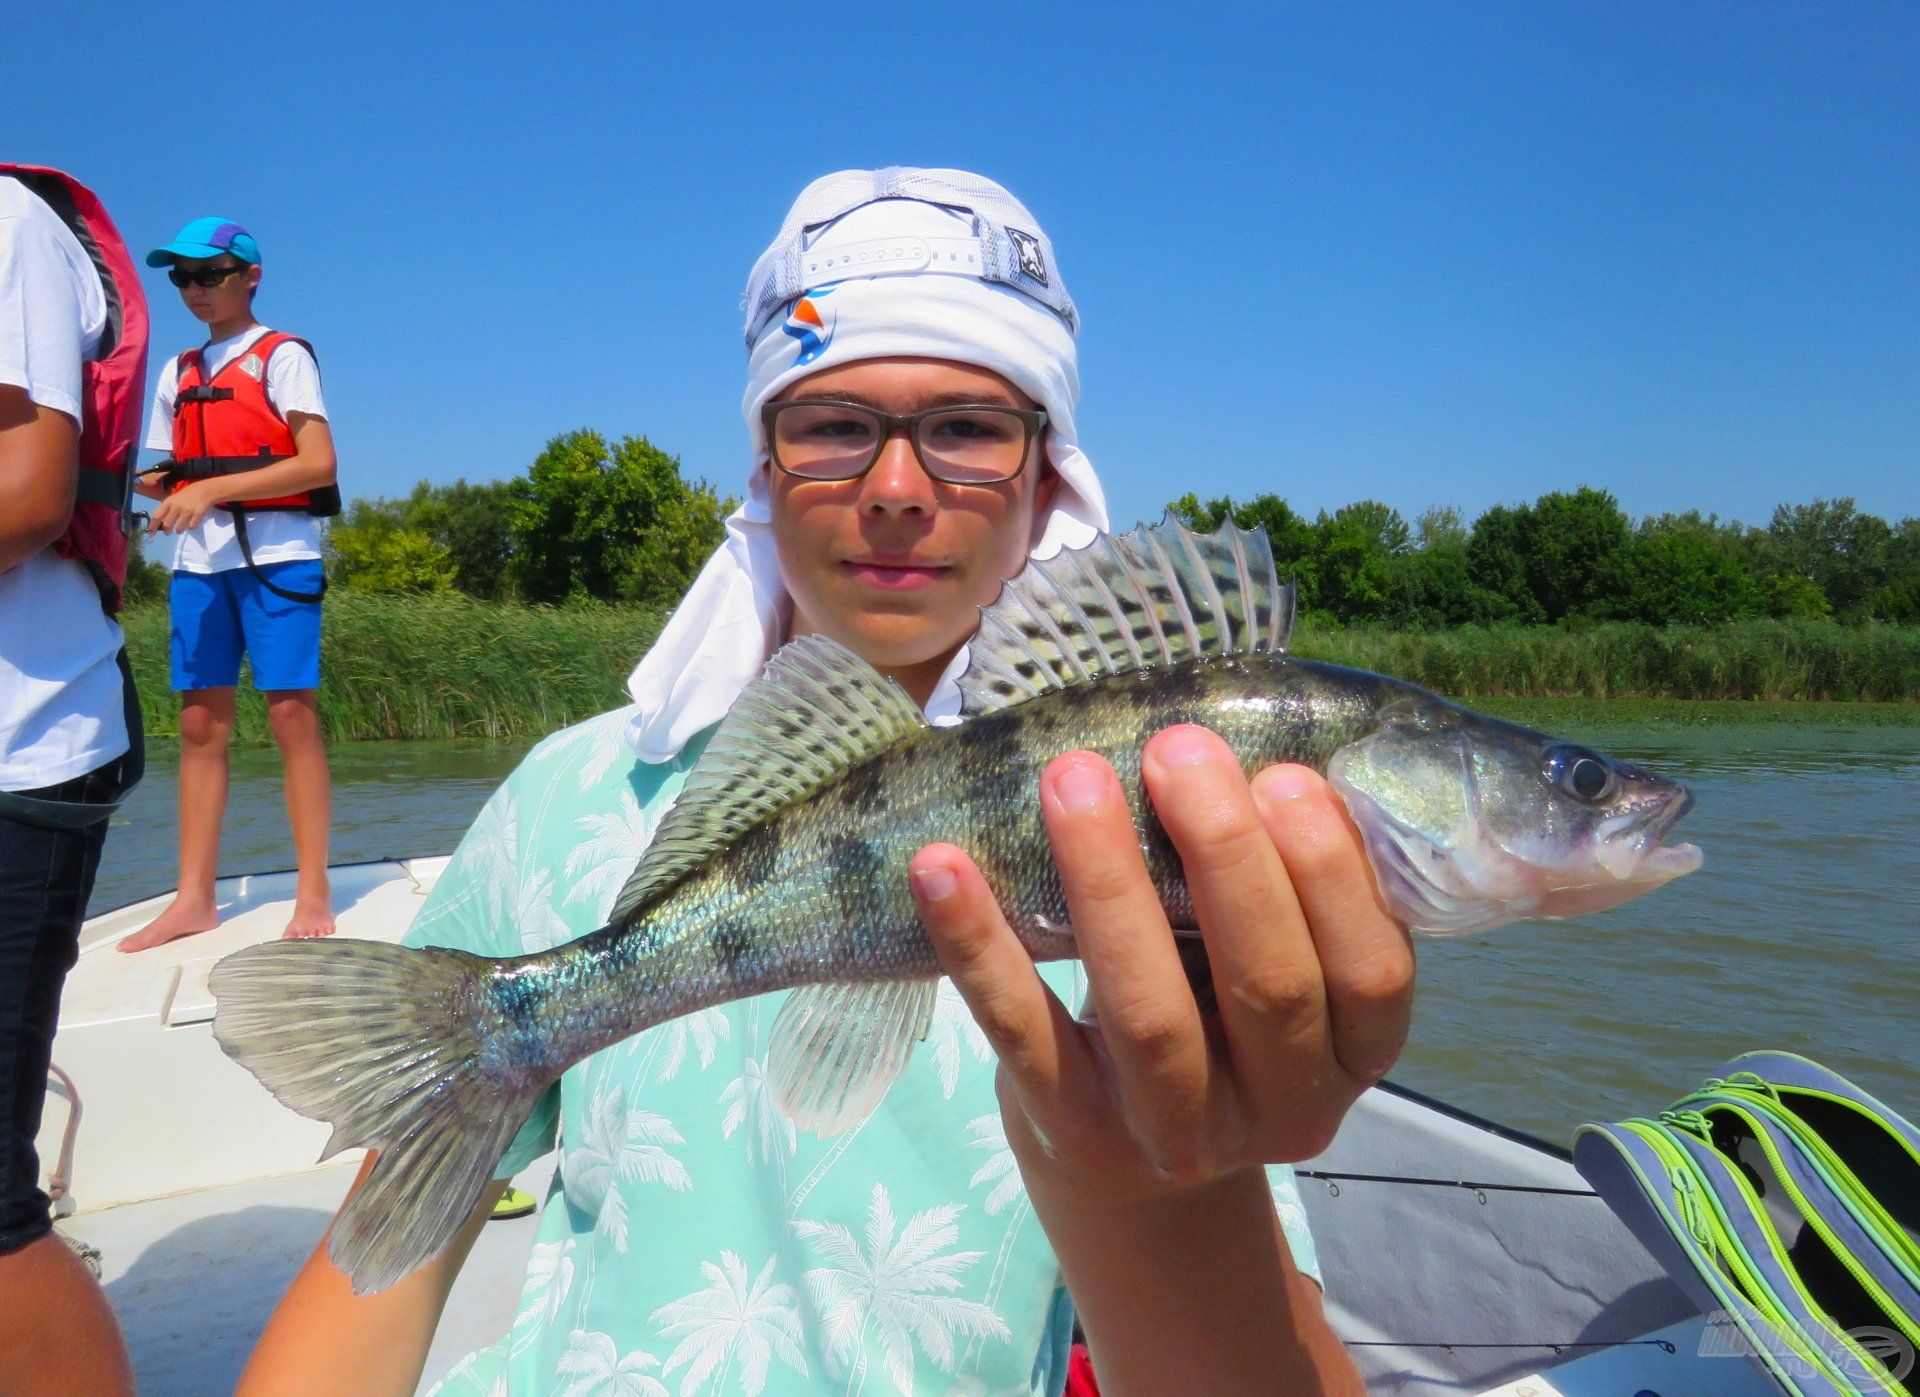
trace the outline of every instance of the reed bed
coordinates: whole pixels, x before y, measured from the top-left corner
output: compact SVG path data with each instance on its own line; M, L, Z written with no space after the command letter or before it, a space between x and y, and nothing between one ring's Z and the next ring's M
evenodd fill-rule
M1296 636L1297 653L1409 679L1456 697L1869 702L1906 704L1920 701L1920 627L1841 624L1829 621L1746 621L1711 627L1657 627L1622 622L1582 627L1485 628L1407 631L1329 625L1308 620ZM664 616L657 609L593 604L557 608L481 602L465 598L362 595L342 590L328 597L323 662L322 714L330 739L534 738L624 702L624 678L657 635ZM172 734L175 708L167 689L167 617L164 605L131 609L125 618L130 652L146 703L149 733ZM260 695L243 682L237 727L242 741L268 740Z
M524 738L540 736L622 703L626 676L657 635L664 617L657 609L590 604L557 608L480 602L461 597L404 597L356 594L341 590L327 597L323 646L321 708L326 735L332 740L419 738ZM145 703L148 732L171 735L176 729L173 697L168 691L168 620L165 606L130 609L125 619L130 656ZM243 675L235 732L243 742L269 740L264 704Z
M1879 702L1920 701L1920 627L1789 620L1753 620L1703 627L1611 623L1580 627L1488 628L1475 625L1425 632L1302 624L1296 642L1296 653L1409 679L1451 696L1483 696Z

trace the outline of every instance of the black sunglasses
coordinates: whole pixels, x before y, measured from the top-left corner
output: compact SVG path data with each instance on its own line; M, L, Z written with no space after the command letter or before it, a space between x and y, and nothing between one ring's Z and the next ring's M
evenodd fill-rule
M175 287L184 289L190 284L205 289L210 289L219 285L234 273L245 271L248 264L211 267L189 271L178 266L171 267L167 274L169 280Z

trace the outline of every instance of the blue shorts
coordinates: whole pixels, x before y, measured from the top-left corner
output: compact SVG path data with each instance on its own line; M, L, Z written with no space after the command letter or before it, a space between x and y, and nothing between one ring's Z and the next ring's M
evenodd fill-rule
M171 688L183 691L236 686L243 652L251 659L255 687L264 691L317 689L320 675L321 603L291 601L268 590L248 567L209 573L173 572L171 584ZM321 561L308 559L261 565L261 571L287 591L318 592L324 575Z

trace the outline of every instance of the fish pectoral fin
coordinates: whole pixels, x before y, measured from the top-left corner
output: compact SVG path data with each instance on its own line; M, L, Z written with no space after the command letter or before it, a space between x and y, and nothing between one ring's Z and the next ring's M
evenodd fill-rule
M873 1110L906 1066L914 1044L928 1034L936 1000L937 978L856 984L834 983L804 987L793 992L784 1003L772 1028L768 1068L776 1104L799 1127L821 1135L836 1134L861 1121Z
M897 683L836 642L824 636L804 636L782 647L732 705L616 900L609 920L621 923L768 816L813 794L927 725L923 712Z

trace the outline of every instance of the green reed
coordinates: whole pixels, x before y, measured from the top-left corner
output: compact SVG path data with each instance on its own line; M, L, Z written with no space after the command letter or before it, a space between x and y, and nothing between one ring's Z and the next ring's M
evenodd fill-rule
M653 608L589 604L556 608L479 602L465 597L410 597L367 595L336 589L325 602L321 713L330 740L413 738L507 738L540 736L623 703L626 676L657 635L664 616ZM124 618L133 667L146 707L146 727L151 734L175 732L175 699L168 691L168 618L164 605L130 609ZM242 741L265 741L269 737L264 704L243 675L236 727Z
M1407 678L1449 695L1604 698L1910 702L1920 698L1920 627L1805 620L1749 620L1708 627L1610 623L1576 627L1495 628L1472 626L1430 631L1401 631L1302 625L1297 638L1297 653Z
M1575 627L1487 628L1403 631L1303 622L1295 646L1300 654L1410 679L1447 695L1460 697L1887 702L1920 702L1920 627L1756 620L1711 627L1656 627L1625 622ZM663 617L656 609L592 604L557 608L481 602L466 598L373 596L338 590L326 602L322 710L327 735L334 740L404 738L534 738L624 702L624 678L658 633ZM154 735L174 732L174 700L167 690L167 619L165 606L143 606L125 616L130 651ZM243 681L237 727L242 741L264 741L269 736L261 698Z

